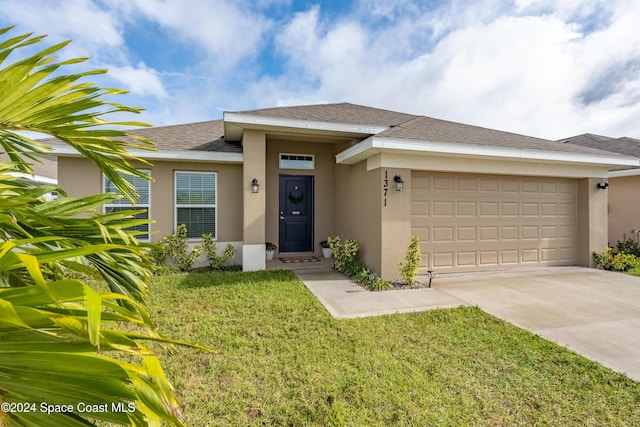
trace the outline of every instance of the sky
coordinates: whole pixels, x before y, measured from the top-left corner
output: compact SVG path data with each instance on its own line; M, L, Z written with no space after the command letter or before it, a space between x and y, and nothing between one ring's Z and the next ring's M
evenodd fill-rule
M91 59L73 70L107 68L108 75L91 77L97 85L131 91L117 101L146 110L134 119L164 125L220 119L223 112L280 106L345 102L427 116L550 139L559 139L588 132L613 137L640 137L640 2L636 0L335 0L329 1L281 0L0 0L0 27L17 26L9 35L29 33L48 35L40 47L71 39L72 43L59 54L60 59L87 56Z

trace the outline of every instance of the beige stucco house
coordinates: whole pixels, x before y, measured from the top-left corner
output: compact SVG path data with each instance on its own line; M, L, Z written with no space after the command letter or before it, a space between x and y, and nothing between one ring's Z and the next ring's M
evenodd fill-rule
M623 242L630 239L640 243L640 202L640 167L616 167L609 172L608 187L608 234L609 246L616 248L617 242ZM584 134L560 140L561 142L608 151L614 153L640 158L640 140L628 137L614 138L592 134Z
M156 141L158 153L143 153L155 166L147 168L154 182L135 182L143 196L138 206L149 209L151 241L173 232L178 224L186 223L195 242L203 232L211 232L220 244L233 243L240 251L244 271L265 269L265 241L276 242L280 254L320 254L319 242L332 235L359 240L362 260L374 271L387 278L395 278L413 234L419 237L423 254L423 268L438 272L555 265L590 265L592 250L601 250L607 246L607 193L596 184L607 181L610 168L639 166L639 160L594 149L420 116L343 103L265 109L224 113L223 120L141 129L134 132ZM63 146L56 146L60 186L75 197L111 189L96 168Z

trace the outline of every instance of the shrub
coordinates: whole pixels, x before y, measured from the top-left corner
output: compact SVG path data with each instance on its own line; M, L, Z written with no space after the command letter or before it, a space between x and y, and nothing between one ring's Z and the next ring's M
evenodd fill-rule
M418 236L411 236L411 242L404 260L399 266L400 274L409 285L414 285L416 276L418 274L420 261L421 261L421 251Z
M385 290L392 288L391 284L370 271L365 264L356 258L357 253L359 249L359 245L357 241L349 239L342 245L339 237L329 237L328 244L332 251L334 259L334 268L370 290L374 291Z
M598 268L606 270L612 270L612 265L613 259L612 248L608 247L605 251L599 252L593 251L592 256L595 263Z
M622 272L631 270L635 269L638 265L638 259L635 255L631 254L627 254L623 252L620 252L613 257L612 267L613 271L617 271Z
M211 234L203 234L202 237L203 246L206 257L212 269L217 270L221 270L228 262L230 260L235 258L237 251L231 244L227 244L222 254L223 255L217 255L217 246Z
M180 271L187 271L191 270L195 261L201 255L201 246L195 246L190 252L188 249L188 244L187 229L186 225L182 224L177 227L176 233L164 237L162 241L158 244L151 254L151 255L159 266L167 266L167 257L171 260Z
M331 248L334 260L334 268L343 273L347 266L355 260L359 249L359 245L357 241L350 239L345 241L344 245L341 244L340 238L336 236L337 237L329 237L328 240L329 247Z
M640 258L640 246L637 242L630 238L624 242L618 241L616 248L618 252L623 252L626 254L630 254Z
M606 270L622 272L632 270L640 266L640 261L636 255L620 252L614 255L612 248L608 247L605 251L599 253L594 251L592 255L597 267Z

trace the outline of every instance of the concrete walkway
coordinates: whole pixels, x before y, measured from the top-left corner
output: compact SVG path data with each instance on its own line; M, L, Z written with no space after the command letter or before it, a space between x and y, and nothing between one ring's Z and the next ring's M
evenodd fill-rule
M640 278L599 270L576 267L557 267L501 272L443 274L435 276L431 289L396 290L381 292L370 292L331 270L300 270L295 273L335 318L350 318L421 311L437 308L449 308L463 305L478 306L486 312L569 348L616 371L624 373L636 381L640 381Z

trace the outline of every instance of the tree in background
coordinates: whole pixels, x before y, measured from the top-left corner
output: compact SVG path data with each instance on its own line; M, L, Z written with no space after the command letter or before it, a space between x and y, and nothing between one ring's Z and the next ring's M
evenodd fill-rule
M65 67L87 60L82 58L58 62L54 54L70 42L56 44L29 57L6 65L7 58L16 50L41 42L43 37L28 35L8 37L11 27L0 30L0 152L6 152L11 160L0 165L0 425L87 426L96 420L135 425L159 425L161 421L181 426L178 403L155 355L142 344L146 340L170 342L155 331L143 304L147 291L146 279L151 275L152 265L147 255L148 245L139 242L131 228L144 222L133 218L134 211L101 214L101 205L122 195L104 194L78 199L63 197L47 202L43 196L52 190L63 191L52 186L39 186L14 176L16 172L33 174L32 164L51 151L50 147L27 136L23 130L48 135L72 147L95 164L125 197L133 201L137 196L123 173L150 179L132 164L145 161L128 153L130 149L154 149L151 142L120 130L124 126L146 126L142 123L110 121L107 116L141 111L109 101L124 91L104 89L83 81L85 77L107 72L100 70L64 75Z

